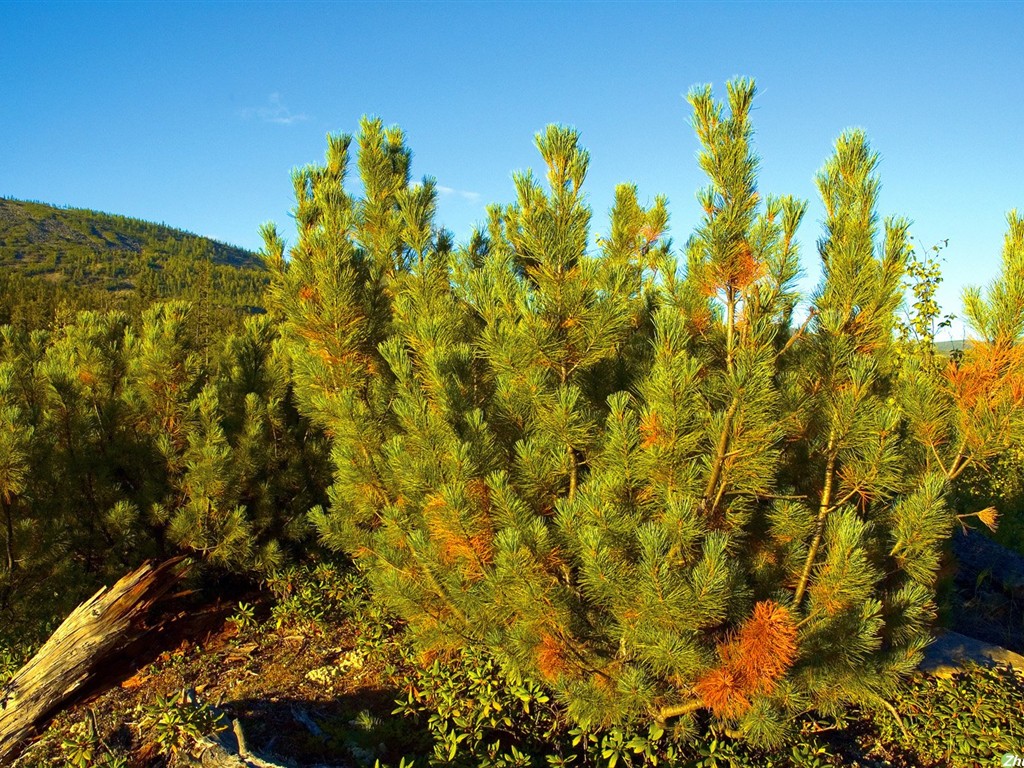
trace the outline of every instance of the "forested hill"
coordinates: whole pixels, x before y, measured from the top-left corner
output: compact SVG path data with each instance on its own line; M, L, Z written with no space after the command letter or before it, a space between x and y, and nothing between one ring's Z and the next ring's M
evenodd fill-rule
M187 297L226 310L245 313L260 310L266 275L259 257L249 251L164 225L83 209L59 208L41 203L0 198L0 322L39 327L49 325L57 308L84 309L119 308L135 313L156 300Z

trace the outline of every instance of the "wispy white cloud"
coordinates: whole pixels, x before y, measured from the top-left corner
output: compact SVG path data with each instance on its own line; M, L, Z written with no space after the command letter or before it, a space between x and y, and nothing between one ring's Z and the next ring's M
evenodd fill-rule
M470 191L460 190L438 184L436 188L439 194L443 196L458 196L470 202L478 202L482 196L479 193Z
M242 111L242 117L249 119L256 119L273 124L290 125L310 119L306 113L295 113L281 101L280 93L274 92L269 95L265 105L257 108L247 108Z

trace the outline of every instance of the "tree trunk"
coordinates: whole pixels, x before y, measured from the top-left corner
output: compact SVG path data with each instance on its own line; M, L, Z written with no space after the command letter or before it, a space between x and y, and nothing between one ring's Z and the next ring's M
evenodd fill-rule
M73 611L36 654L0 691L0 764L7 764L33 730L80 692L103 669L104 662L148 631L145 620L152 605L178 583L183 571L178 567L183 558L178 557L159 564L146 563L121 579L110 589L103 588Z

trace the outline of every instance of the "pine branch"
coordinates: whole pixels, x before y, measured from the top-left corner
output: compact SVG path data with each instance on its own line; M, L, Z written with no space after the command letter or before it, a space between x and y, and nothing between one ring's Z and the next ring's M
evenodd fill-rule
M697 699L674 705L664 706L656 713L655 718L656 722L660 725L664 725L667 720L695 712L703 708L705 704Z
M727 289L727 307L726 330L726 367L729 374L733 374L734 370L734 357L735 353L734 346L735 315L736 301L735 289L730 285Z
M794 608L798 609L803 599L824 531L827 517L831 509L831 498L833 489L837 454L833 446L833 440L830 439L828 450L828 459L826 467L825 478L816 524L815 532L794 597Z
M946 473L948 480L952 481L958 477L973 461L973 457L969 456L965 456L965 452L966 445L962 444L960 449L950 465Z
M898 712L892 704L884 699L879 699L880 702L885 709L887 709L894 719L905 737L909 738L910 735Z
M773 494L763 493L755 490L748 492L753 498L759 501L764 500L805 500L808 498L806 494L797 494L793 495L779 494Z
M857 485L833 504L830 506L833 508L841 507L850 501L862 491L862 485Z
M468 616L452 602L448 595L434 574L428 563L425 562L421 554L416 548L412 548L412 553L420 565L423 574L435 594L454 615L467 627L469 626Z
M568 497L569 501L573 501L575 497L578 483L579 465L575 450L572 446L568 446L568 453L570 464L570 473Z
M943 462L937 450L934 442L930 442L929 446L936 461L943 474L949 477L949 472Z
M13 516L10 502L6 494L0 494L0 504L5 512L6 534L5 549L8 578L12 578L17 566L17 561L14 555L14 543Z
M722 429L717 446L711 472L701 500L701 506L707 514L712 514L716 508L710 504L712 499L720 499L719 486L723 472L725 463L728 458L728 451L733 421L738 410L740 401L738 396L734 396L732 401L724 416Z
M812 308L804 322L797 331L793 333L782 348L776 355L776 361L780 358L804 335L812 320L816 317L818 313L816 309Z

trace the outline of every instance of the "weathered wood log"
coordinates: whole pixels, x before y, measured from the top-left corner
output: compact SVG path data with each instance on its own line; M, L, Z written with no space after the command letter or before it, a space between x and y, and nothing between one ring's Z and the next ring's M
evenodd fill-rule
M103 588L73 611L29 662L16 673L9 683L0 689L0 764L5 764L20 748L27 737L51 715L83 689L102 668L105 661L147 632L146 620L149 608L182 579L181 557L158 564L147 563L120 579L111 589Z

